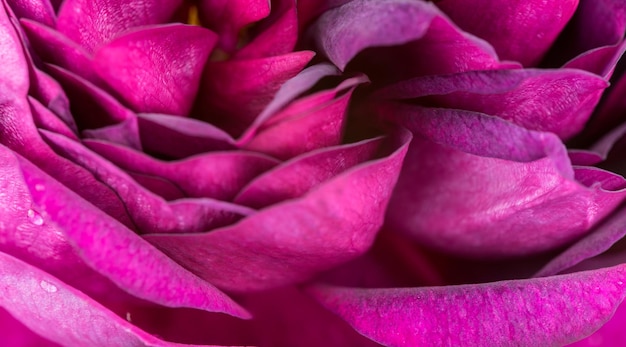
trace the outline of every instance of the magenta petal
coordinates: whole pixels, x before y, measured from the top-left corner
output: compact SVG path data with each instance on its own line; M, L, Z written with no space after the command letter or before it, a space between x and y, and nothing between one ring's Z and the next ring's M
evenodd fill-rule
M252 291L266 289L307 279L319 271L325 270L363 254L370 246L376 233L382 224L387 200L395 183L411 135L403 131L399 136L391 138L391 153L382 159L361 164L320 185L303 197L272 206L246 218L234 225L202 234L180 235L145 235L144 237L182 265L219 287L234 291Z
M217 39L215 35L210 31L198 26L177 24L170 24L161 26L145 27L118 37L95 52L94 63L96 72L128 102L135 111L185 115L189 112L197 92L204 65Z
M14 318L4 309L0 308L0 335L4 344L8 346L49 347L63 347L55 343L40 336L29 329L23 324Z
M455 346L555 346L573 342L589 335L609 320L626 295L626 270L623 265L617 267L554 277L538 279L509 281L472 285L392 289L359 289L324 286L310 287L310 293L326 307L344 319L362 334L386 346L401 347L430 345L434 342Z
M32 197L36 215L31 218L36 226L51 223L59 228L76 248L81 257L95 270L106 276L123 289L136 296L156 303L171 307L186 307L197 308L215 312L223 312L240 317L246 317L247 313L224 294L179 266L127 228L43 173L25 160L18 158L23 175ZM179 295L183 290L186 295Z
M220 41L219 46L228 52L233 51L237 46L239 32L246 26L267 17L270 13L271 1L265 0L200 0L198 6L200 10L200 18L203 24L215 31L219 35Z
M204 111L198 117L218 126L235 136L239 135L247 128L274 97L276 93L286 81L297 75L313 57L315 53L308 51L301 51L274 57L248 60L238 60L208 63L203 76L202 84L199 94L199 109Z
M397 53L389 56L378 51L369 55L368 69L364 70L373 79L391 80L428 74L452 73L461 71L490 69L513 66L517 64L501 64L491 45L461 31L452 23L430 2L400 0L372 1L366 0L354 0L340 7L328 11L322 15L314 27L316 40L322 51L336 65L343 70L357 54L367 48L387 46L396 46L411 43L405 51L388 51ZM375 77L369 70L382 74L382 77Z
M64 346L93 346L164 347L184 346L179 344L164 341L141 330L112 312L81 292L67 285L56 278L21 261L4 253L0 253L0 275L2 279L0 286L0 305L32 330L45 337Z
M501 58L520 62L525 66L533 66L540 60L573 15L578 4L578 0L570 0L551 2L547 2L543 0L512 0L506 1L480 0L445 0L437 2L437 6L444 12L458 25L463 29L488 41L496 50Z
M47 108L35 99L29 96L28 98L33 118L34 123L36 127L45 129L62 135L75 140L78 140L77 135L61 120Z
M387 110L401 123L417 134L408 152L405 164L388 211L389 227L413 236L424 243L450 252L478 257L523 255L546 250L564 245L587 233L594 225L609 213L626 197L626 181L616 175L586 175L584 181L579 182L569 161L565 147L554 134L530 131L494 117L465 111L441 109L424 109L413 106L397 107Z
M250 180L279 163L276 160L256 153L243 151L215 152L203 154L180 161L166 162L156 160L142 153L101 141L92 141L86 140L85 145L126 171L159 177L166 179L174 184L190 197L205 197L223 200L231 200Z
M236 148L235 142L232 137L220 129L209 124L198 120L168 115L150 114L139 114L138 117L142 144L143 148L150 152L175 158L181 158L216 150L228 150Z
M582 130L608 83L603 79L593 74L584 71L568 69L550 70L528 69L512 70L476 71L450 75L419 77L397 83L378 92L379 97L397 99L414 99L435 107L470 110L500 117L523 127L533 130L553 132L563 138L569 138Z
M65 137L41 130L40 133L57 152L87 169L99 180L115 191L125 205L133 221L139 230L144 233L177 232L198 232L230 224L253 211L251 209L211 199L188 199L171 202L167 202L142 187L120 169L80 144Z
M25 18L42 23L43 24L50 27L55 27L56 17L55 11L49 0L6 0L7 3L18 18Z
M145 0L141 1L125 0L65 0L59 11L57 23L57 29L66 36L80 44L89 52L93 52L99 47L129 29L135 27L165 23L171 18L176 10L181 4L182 0Z
M100 79L93 70L92 57L86 50L57 31L40 23L33 21L24 19L19 22L27 35L32 46L35 51L40 58L48 63L57 65L65 69L75 73L95 84L99 85L102 83Z
M624 329L624 324L626 324L626 303L622 303L608 322L601 327L598 331L586 338L567 346L570 347L587 347L610 346L620 346L626 344L626 332Z
M269 171L255 179L240 192L235 199L236 203L259 209L290 199L298 198L330 179L345 171L374 157L382 142L382 138L363 141L358 143L325 148L297 157Z
M142 149L138 126L138 121L136 117L131 117L117 124L112 125L92 130L86 130L82 132L83 138L88 138L104 140L113 143L141 151Z

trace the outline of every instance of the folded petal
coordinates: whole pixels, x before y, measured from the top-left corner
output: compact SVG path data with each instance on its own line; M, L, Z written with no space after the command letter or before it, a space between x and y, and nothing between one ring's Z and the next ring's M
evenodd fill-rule
M208 63L204 73L197 108L203 112L196 116L217 126L238 137L254 120L273 98L275 94L285 82L299 73L313 57L314 53L309 51L301 51L274 57L248 60L238 60Z
M626 182L623 178L605 171L583 172L573 171L562 142L553 134L530 131L494 117L460 110L430 109L413 106L395 106L386 111L417 135L410 147L402 173L388 211L388 224L390 228L411 235L425 244L456 254L478 257L498 257L528 254L547 250L567 244L588 232L598 222L612 211L626 196Z
M469 346L502 345L531 346L563 345L588 336L608 320L626 295L626 267L623 265L611 268L539 279L509 281L472 285L391 289L360 289L324 286L313 286L308 292L327 308L344 319L362 334L384 345L396 347L428 345L435 343Z
M93 52L99 47L131 28L135 27L165 23L171 18L178 7L182 4L182 0L144 0L140 1L130 0L65 0L58 13L57 28L60 32L81 45L89 52Z
M322 52L336 65L342 70L363 50L375 47L408 45L391 49L387 48L371 52L361 61L360 71L365 72L373 80L389 81L420 75L450 73L472 70L482 70L516 66L516 64L501 64L494 50L488 43L461 31L430 2L403 0L386 0L382 1L362 0L355 0L323 14L313 28L316 41Z
M153 194L141 186L119 168L88 149L81 144L59 135L40 130L41 135L60 155L64 156L82 166L117 194L124 203L129 215L140 232L145 233L174 232L178 233L189 232L198 232L230 224L251 213L250 209L228 203L206 198L200 199L187 199L171 202L167 202L160 197Z
M145 238L178 262L219 287L239 292L260 290L305 280L315 274L363 254L370 245L381 224L387 200L397 177L410 135L404 132L390 139L391 145L388 155L380 159L359 165L318 186L303 197L272 206L246 218L232 226L214 230L209 233L185 235L144 235Z
M240 317L246 317L247 313L229 298L214 287L182 268L130 230L89 203L67 189L22 158L16 157L23 175L23 180L29 191L33 206L26 215L36 227L50 224L57 227L70 242L82 259L96 271L106 276L124 290L138 297L169 307L187 307L203 309L213 312L223 312Z
M241 151L219 152L213 152L195 156L184 160L165 162L157 160L142 153L106 142L85 140L85 145L119 167L129 172L164 178L177 186L189 197L204 197L227 201L232 199L247 183L260 174L278 164L278 160L252 152Z
M125 33L98 49L94 56L94 64L97 74L111 86L136 112L146 112L185 115L190 111L198 89L204 65L217 39L216 35L210 31L199 26L176 24L146 27Z
M39 22L50 27L54 27L56 22L56 14L54 9L49 0L7 0L6 2L10 7L19 19L24 18Z
M495 49L500 57L504 59L518 61L525 66L535 66L552 44L573 15L578 4L578 0L555 1L533 0L516 0L503 2L490 0L461 0L445 0L437 2L437 6L444 12L461 28L488 41Z
M586 338L567 346L570 347L590 347L606 345L621 345L626 343L626 335L623 328L626 321L626 304L622 304L608 322L601 327L598 331Z
M385 88L377 93L381 98L402 99L411 99L415 102L433 107L470 110L500 117L531 130L546 131L552 132L566 139L581 131L595 107L608 83L603 79L593 74L578 70L566 69L551 70L541 69L517 69L512 70L476 71L457 74L420 77L400 82Z
M109 346L113 345L134 347L152 346L173 347L182 345L165 341L146 333L120 317L79 291L67 285L58 279L19 260L7 254L0 253L0 273L2 280L0 284L0 305L29 328L40 335L63 346Z

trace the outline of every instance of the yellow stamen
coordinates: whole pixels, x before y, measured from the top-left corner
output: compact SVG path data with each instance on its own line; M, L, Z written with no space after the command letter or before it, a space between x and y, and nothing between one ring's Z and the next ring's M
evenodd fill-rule
M201 26L201 24L199 16L198 7L195 5L191 5L189 9L187 23L191 25L194 25Z

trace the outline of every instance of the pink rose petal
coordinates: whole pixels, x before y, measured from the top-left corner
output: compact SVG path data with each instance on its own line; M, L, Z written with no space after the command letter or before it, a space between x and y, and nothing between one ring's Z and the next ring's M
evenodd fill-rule
M124 203L131 218L141 233L174 233L199 232L230 224L251 213L249 208L207 198L197 199L187 199L170 202L164 200L142 187L119 168L102 158L79 143L55 134L40 129L40 134L60 155L64 156L82 166L90 172L99 180L112 189Z
M571 0L548 2L541 0L511 0L507 1L487 0L444 0L437 2L437 6L450 17L453 22L463 29L488 41L503 59L519 61L525 66L532 66L536 65L555 40L572 16L578 4L578 0Z
M470 110L500 117L530 130L547 131L552 132L566 139L581 131L595 107L608 83L603 79L593 74L578 70L564 69L553 70L539 69L474 71L459 74L419 77L400 82L383 89L376 93L382 98L409 99L435 107Z
M141 347L145 346L162 347L173 347L182 345L161 340L139 329L76 289L72 288L56 278L21 261L7 254L0 253L0 275L3 280L0 284L0 305L29 328L44 337L65 346L85 347L90 346L116 346Z
M94 56L94 63L97 74L117 91L124 100L137 112L148 112L178 115L187 115L194 101L199 85L202 70L217 39L214 33L199 26L176 24L146 27L122 35L98 49Z
M389 289L360 289L324 286L314 286L308 291L327 308L344 319L362 334L386 346L393 347L417 346L437 344L471 346L555 346L570 343L589 335L609 320L626 295L626 267L622 265L617 267L554 277L538 279L507 281L474 285Z
M50 27L55 27L56 17L55 11L49 0L7 0L6 2L19 19L24 18L39 22Z
M626 333L623 328L626 321L626 304L622 304L618 308L613 317L596 332L589 336L568 346L571 347L583 347L614 346L618 346L626 344Z
M330 268L363 254L370 245L381 224L386 203L399 171L410 135L403 131L399 136L390 138L391 144L390 153L383 158L356 166L317 187L303 197L272 206L246 218L232 226L214 230L209 233L184 235L143 235L146 239L181 264L221 288L240 292L266 289L307 279L316 273Z
M55 343L40 336L29 329L23 324L14 318L5 310L0 308L0 335L3 339L2 342L8 346L40 347L63 347Z
M33 206L28 215L33 225L40 226L50 224L57 227L67 237L82 259L92 268L110 279L124 290L136 296L153 302L172 307L186 307L197 308L214 312L223 312L240 317L248 317L247 313L224 294L179 266L127 228L43 173L26 160L18 157L17 159L32 199Z
M230 200L251 180L260 174L278 164L276 160L256 153L243 151L219 152L213 152L195 156L181 161L163 162L150 157L142 153L106 142L85 140L85 145L119 167L127 171L164 178L177 186L189 197L206 197L221 200Z
M203 112L196 117L216 125L237 137L247 128L274 97L276 93L286 81L300 73L305 66L313 57L314 53L309 51L301 51L274 57L258 59L211 62L207 64L203 77L197 108Z
M459 255L468 255L476 257L502 257L534 253L565 245L590 231L593 226L612 211L626 196L626 181L621 177L602 170L581 173L572 169L565 148L554 134L530 131L494 117L460 110L432 109L398 105L387 110L388 114L417 134L409 149L403 170L388 210L388 224L390 228L411 235L425 244Z
M131 28L135 27L165 23L171 18L178 7L182 4L182 0L65 0L58 13L57 28L60 32L81 45L89 52L93 52L99 47Z

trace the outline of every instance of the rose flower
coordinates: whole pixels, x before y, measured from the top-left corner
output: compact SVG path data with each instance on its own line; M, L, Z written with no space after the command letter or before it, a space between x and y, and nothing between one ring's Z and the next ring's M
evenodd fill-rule
M618 0L542 1L445 0L434 2L415 0L5 0L0 15L1 96L0 121L0 335L5 346L485 346L612 346L624 343L626 272L623 237L626 233L626 183L623 161L626 80L620 59L625 49L626 3Z

